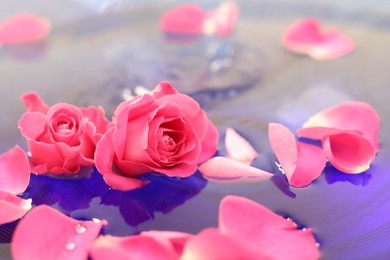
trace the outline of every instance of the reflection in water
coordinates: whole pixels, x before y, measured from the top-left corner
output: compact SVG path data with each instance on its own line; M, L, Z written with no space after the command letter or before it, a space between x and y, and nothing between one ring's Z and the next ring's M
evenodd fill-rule
M19 60L27 61L41 58L46 52L47 48L47 42L44 40L40 41L39 41L28 43L19 44L5 45L1 48L4 56L10 57Z
M339 171L331 165L328 163L324 171L325 177L327 183L332 184L338 182L348 182L354 185L357 185L366 186L371 178L371 173L370 175L369 171L359 174L347 174Z

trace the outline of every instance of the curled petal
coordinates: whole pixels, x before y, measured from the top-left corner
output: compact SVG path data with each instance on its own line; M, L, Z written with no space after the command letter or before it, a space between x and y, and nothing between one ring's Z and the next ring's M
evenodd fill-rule
M15 260L30 259L78 259L83 260L88 258L88 250L98 235L104 222L96 223L92 221L81 221L70 218L64 215L58 211L46 205L41 205L33 209L21 220L16 228L12 239L11 248L12 255Z
M225 142L225 146L229 157L236 160L249 165L258 154L257 153L247 140L246 140L233 129L231 128L227 128L226 131Z
M322 139L327 135L338 133L337 130L347 131L354 131L361 134L370 141L375 149L379 150L378 138L378 134L380 118L374 108L366 103L358 101L349 101L319 112L313 116L306 122L304 123L302 128L297 131L298 135L309 138L318 139Z
M327 158L332 165L339 170L345 173L350 173L354 174L361 173L369 169L371 163L375 156L376 152L374 148L370 142L366 139L360 135L355 133L349 132L342 133L336 134L324 138L323 143L323 148Z
M29 183L30 179L30 167L27 155L19 146L15 146L0 156L0 191L8 192L14 194L18 194L23 193L26 189Z
M199 166L199 170L205 177L213 179L234 179L246 177L253 178L267 179L273 176L273 174L262 170L228 158L224 157L217 156L212 158Z
M7 19L0 24L0 44L18 44L36 41L41 40L47 36L51 29L51 25L48 20L30 13L20 13Z
M50 108L41 98L36 92L29 92L21 96L21 99L24 104L29 112L38 112L44 114L46 114Z
M307 54L313 58L318 60L331 59L343 56L351 52L355 49L355 44L348 36L344 35L336 29L332 28L326 31L321 31L321 25L319 20L308 18L304 18L290 25L284 32L283 41L284 46L289 50L294 52Z
M269 256L273 259L319 259L320 254L314 238L310 229L297 230L293 222L285 219L259 204L246 198L235 196L227 196L221 201L219 213L219 229L222 234L229 236L239 241L248 248L263 255Z
M0 216L0 225L14 221L20 218L26 214L31 208L32 207L31 203L31 199L25 200L22 199L10 193L4 192L5 191L0 191L0 209L1 207Z
M190 34L203 34L203 24L206 17L206 12L198 6L194 4L184 4L170 10L163 14L159 22L159 26L161 30L167 33Z

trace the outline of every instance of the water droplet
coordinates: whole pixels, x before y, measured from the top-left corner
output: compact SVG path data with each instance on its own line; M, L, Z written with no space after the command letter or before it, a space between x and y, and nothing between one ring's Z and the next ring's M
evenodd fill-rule
M76 247L76 244L75 243L71 241L67 241L66 246L65 244L65 249L69 251L73 251Z
M27 152L28 157L31 157L32 155L30 151Z
M92 221L95 223L100 223L101 221L101 220L96 218L92 218Z
M86 231L86 227L85 226L81 224L77 224L76 228L76 232L77 234L81 234L85 232Z
M303 228L302 231L307 231L307 228Z

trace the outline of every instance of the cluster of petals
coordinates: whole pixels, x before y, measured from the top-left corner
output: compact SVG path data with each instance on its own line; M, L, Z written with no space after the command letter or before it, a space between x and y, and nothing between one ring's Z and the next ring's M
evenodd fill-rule
M47 19L43 18L31 13L20 13L15 15L8 18L0 23L0 45L20 44L38 41L44 39L49 33L51 29L51 23Z
M30 177L30 168L28 159L26 154L19 146L15 146L0 156L0 209L1 207L0 216L0 225L14 221L22 217L27 211L31 209L31 199L27 199L25 200L17 196L25 191L29 183Z
M228 1L221 4L218 8L214 8L206 11L197 5L192 3L180 5L164 13L160 19L159 25L161 30L167 33L182 34L191 34L195 35L202 34L212 35L216 34L223 37L229 36L232 32L236 23L238 16L238 7L234 1Z
M320 21L312 18L304 18L297 21L287 27L283 36L283 44L285 48L293 52L304 54L308 55L314 59L318 60L331 59L337 58L345 55L351 52L355 49L355 45L352 39L340 32L335 28L330 28L326 31L322 30Z
M87 259L88 255L95 260L112 258L117 259L136 259L187 260L246 259L250 260L267 259L318 259L320 255L317 244L310 229L297 229L295 223L276 214L259 204L246 198L237 196L227 196L221 200L219 211L219 226L215 228L207 228L195 235L173 231L146 231L136 235L125 237L116 237L109 235L98 235L103 225L107 225L106 221L79 221L66 216L56 210L45 205L35 207L21 220L16 229L12 239L12 254L15 260L24 259L63 259L82 260Z

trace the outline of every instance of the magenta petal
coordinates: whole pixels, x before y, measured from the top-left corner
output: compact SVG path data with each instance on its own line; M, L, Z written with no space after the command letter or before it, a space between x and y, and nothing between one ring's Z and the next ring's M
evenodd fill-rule
M150 236L144 236L140 235L125 237L115 237L108 235L104 236L100 236L96 241L90 251L91 256L95 260L118 259L136 260L140 259L161 260L178 260L177 254L169 247L167 247L159 241Z
M0 225L14 221L20 218L28 212L31 208L31 199L25 200L22 199L13 194L2 191L0 191Z
M217 150L217 149L219 134L218 130L213 123L209 120L207 122L207 127L206 131L205 136L202 141L202 151L198 159L198 164L202 163L207 160L214 156Z
M15 146L0 156L0 191L8 192L14 194L18 194L23 193L26 189L29 183L30 179L30 167L27 155L19 146Z
M41 98L37 93L33 92L28 92L21 96L21 99L24 104L29 112L37 112L45 114L47 114L47 113L50 108Z
M225 142L225 146L229 157L236 160L249 165L258 154L257 153L247 140L246 140L233 129L231 128L227 128L226 131Z
M373 147L377 150L379 149L378 138L379 123L380 119L375 109L366 103L357 101L349 101L319 112L313 116L306 122L304 124L302 128L298 130L298 134L304 137L318 139L322 139L327 135L336 133L336 130L326 130L326 128L332 128L345 131L346 130L351 131L355 131L361 134L372 143ZM327 132L332 131L334 132Z
M327 158L332 165L339 170L345 173L350 173L354 174L361 173L369 169L371 163L375 156L376 152L374 148L370 142L366 139L360 135L350 132L346 132L328 136L329 137L324 138L323 143L323 148Z
M198 6L194 4L184 4L170 10L163 14L159 22L159 26L161 30L168 33L191 34L203 34L203 23L206 16L206 12Z
M273 176L273 174L262 170L228 158L224 157L217 156L212 158L199 166L199 170L205 177L215 179L235 179L245 177L267 179Z
M51 25L48 20L30 13L20 13L7 19L0 24L0 44L17 44L31 42L41 40L47 36L51 29Z
M91 221L79 221L68 217L56 210L46 205L42 205L34 208L21 220L16 228L12 239L11 248L12 254L15 260L20 260L29 259L33 260L44 259L60 259L85 260L88 256L88 251L94 241L98 235L102 226L103 222L96 223Z
M254 251L259 252L274 259L319 259L320 254L314 238L310 229L298 230L292 221L285 219L259 204L244 197L232 196L227 196L221 201L219 213L219 228L221 233L229 236L239 241L247 247Z

